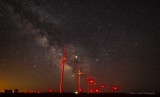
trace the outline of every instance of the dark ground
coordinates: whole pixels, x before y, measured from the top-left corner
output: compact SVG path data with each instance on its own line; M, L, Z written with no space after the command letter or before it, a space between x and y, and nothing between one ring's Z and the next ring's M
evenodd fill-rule
M52 94L46 93L39 93L41 94L33 93L31 94L27 93L29 94L19 93L17 94L0 94L0 97L9 97L7 96L14 97L152 97L150 96L156 97L160 97L160 94L159 93L151 94L131 94L127 93L129 94L125 93L105 93L101 94L101 93L96 94L92 93L88 94L84 93L80 94L66 93L61 94L57 93Z

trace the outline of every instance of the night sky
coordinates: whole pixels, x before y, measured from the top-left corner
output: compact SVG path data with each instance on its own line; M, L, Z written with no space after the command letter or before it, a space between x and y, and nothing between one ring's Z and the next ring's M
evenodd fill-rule
M65 64L64 83L63 92L75 92L78 88L78 71L75 64L79 64L81 71L89 74L95 81L98 85L104 84L107 86L117 85L119 88L117 92L142 91L146 91L151 92L160 91L160 6L156 0L1 0L0 3L0 92L6 88L9 89L13 89L17 88L21 91L35 91L39 90L45 92L49 89L53 89L58 92L60 87L61 73L62 66L60 64L64 54L65 44L67 51L67 59L70 65ZM83 89L87 90L87 79L86 75L81 75L81 84ZM106 88L105 92L107 92Z

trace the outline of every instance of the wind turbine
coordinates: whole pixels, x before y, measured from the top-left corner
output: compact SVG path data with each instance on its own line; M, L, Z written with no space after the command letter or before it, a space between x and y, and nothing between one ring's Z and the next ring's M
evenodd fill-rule
M80 87L80 78L81 74L86 74L81 72L80 71L80 70L78 66L78 63L77 66L79 73L78 72L79 78L79 93L82 91Z
M61 80L60 89L60 93L62 93L63 86L63 82L64 70L64 66L65 62L69 65L68 61L66 59L66 45L65 47L65 51L64 58L60 59L62 60L62 63L59 65L62 65L62 71Z
M93 78L89 78L88 80L90 84L91 82L92 87L90 91L92 93L93 92L93 88L94 82ZM88 84L88 86L89 86L89 85Z
M90 90L89 89L90 78L89 77L87 73L88 86L88 94Z
M103 94L104 92L105 85L103 83L101 86L102 90L103 88Z

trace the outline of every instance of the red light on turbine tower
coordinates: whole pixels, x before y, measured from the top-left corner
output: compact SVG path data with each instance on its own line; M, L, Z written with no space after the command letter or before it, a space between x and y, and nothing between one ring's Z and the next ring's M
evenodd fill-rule
M99 89L97 89L96 88L95 93L99 93Z
M35 92L38 93L40 93L40 91Z
M119 88L117 86L113 86L113 90L117 90Z
M51 89L49 89L49 93L53 93L53 90Z
M102 85L101 86L103 90L103 94L104 92L104 87L106 86Z
M94 82L93 79L89 79L91 80L88 82L93 83Z
M82 92L82 88L81 89L80 87L79 92Z
M91 92L93 92L92 88L90 91Z
M89 83L91 83L92 90L91 88L90 92L93 92L94 84L94 82L92 78L90 78L89 81Z

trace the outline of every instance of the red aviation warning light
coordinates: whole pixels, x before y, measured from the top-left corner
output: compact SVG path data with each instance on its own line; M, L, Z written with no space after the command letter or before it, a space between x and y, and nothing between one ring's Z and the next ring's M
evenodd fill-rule
M119 88L117 86L113 86L113 90L117 90Z
M80 87L79 92L82 92L82 88L81 89Z
M93 92L92 88L90 91L91 92Z
M40 93L40 91L37 91L37 93Z
M99 93L99 89L95 89L95 93Z
M49 93L53 93L53 90L51 89L49 89Z
M90 78L89 81L91 83L92 87L92 91L93 93L94 83L94 82L92 78Z
M104 92L104 87L106 86L102 85L101 86L103 90L103 94Z
M100 86L103 88L106 86L102 85Z
M90 79L90 83L93 83L94 82L93 79Z

